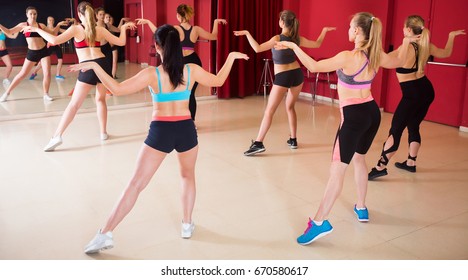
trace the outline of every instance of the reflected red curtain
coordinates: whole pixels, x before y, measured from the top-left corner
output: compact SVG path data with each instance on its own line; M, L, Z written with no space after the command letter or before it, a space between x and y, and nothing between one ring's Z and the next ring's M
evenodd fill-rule
M245 36L237 37L233 35L233 31L238 30L248 30L259 44L267 41L281 32L279 25L279 14L282 9L282 0L238 0L234 1L230 0L218 0L218 18L222 18L226 19L228 23L226 27L220 27L217 42L216 71L219 71L223 65L229 53L233 51L239 51L247 54L251 58L247 61L241 60L236 61L227 80L223 86L218 89L217 93L219 98L243 97L256 94L264 65L263 58L271 58L271 50L256 54L251 47Z

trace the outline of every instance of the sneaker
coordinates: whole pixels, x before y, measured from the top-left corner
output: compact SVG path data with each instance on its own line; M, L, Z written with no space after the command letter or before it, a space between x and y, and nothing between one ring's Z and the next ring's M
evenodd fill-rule
M9 95L10 94L4 93L0 98L0 102L5 102L7 99Z
M308 227L307 228L302 235L297 238L297 242L301 245L307 245L313 242L318 239L327 235L333 231L333 227L331 225L328 221L329 220L324 220L321 226L316 225L313 220L312 221L309 217Z
M358 210L355 205L354 207L354 211L357 217L358 221L363 222L367 222L369 221L369 217L368 210L367 208Z
M297 149L298 145L297 142L297 138L289 138L289 140L287 140L287 142L288 146L292 149Z
M98 253L99 251L113 248L114 244L113 239L112 232L108 232L104 234L99 230L98 232L92 240L86 246L84 250L85 254L91 254Z
M193 222L191 223L186 223L182 222L181 231L181 237L184 238L191 238L192 235L194 230L195 226Z
M409 166L407 165L407 161L406 161L399 163L400 162L396 162L395 165L397 168L401 169L414 173L416 172L416 166Z
M65 77L61 75L57 75L56 74L55 79L60 80L64 80L65 78Z
M7 86L11 85L9 84L11 83L9 79L5 78L4 80L3 78L3 85Z
M47 152L52 151L57 147L62 144L62 138L59 136L58 136L50 139L49 143L44 147L44 151Z
M34 80L37 75L36 73L32 73L30 77L29 76L29 80Z
M107 133L101 133L100 138L103 142L104 141L108 139L109 137Z
M252 143L249 149L250 150L245 151L244 154L246 156L254 155L258 153L264 152L266 150L262 142L252 141Z
M368 180L373 180L379 177L385 176L388 175L387 169L385 167L384 169L379 171L375 167L369 172L368 176Z
M53 101L54 99L47 94L46 93L43 97L44 101Z

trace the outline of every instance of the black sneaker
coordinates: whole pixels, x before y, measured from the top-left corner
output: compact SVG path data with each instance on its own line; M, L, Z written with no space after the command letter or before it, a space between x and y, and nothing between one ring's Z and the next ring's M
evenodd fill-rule
M266 150L262 142L252 141L252 144L249 149L245 152L244 153L245 156L249 156L254 155L258 153L264 152Z
M400 162L396 162L395 165L397 168L401 169L414 173L416 172L416 166L409 166L407 165L407 161L406 161L399 163Z
M288 140L287 141L288 146L292 149L297 149L298 145L297 142L297 138L291 138Z
M382 170L378 171L375 167L369 172L368 176L368 180L372 180L383 176L388 175L387 169L386 168Z

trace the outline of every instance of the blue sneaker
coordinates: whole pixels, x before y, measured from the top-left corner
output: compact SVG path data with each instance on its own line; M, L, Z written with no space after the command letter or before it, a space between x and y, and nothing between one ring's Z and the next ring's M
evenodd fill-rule
M29 76L29 80L34 80L37 75L36 73L32 73L30 77Z
M307 228L302 235L297 238L297 242L301 245L307 245L322 237L327 235L333 231L333 227L331 225L328 221L329 220L324 220L321 226L316 225L309 217L308 227Z
M57 75L54 77L58 80L64 80L65 78L65 77L61 75Z
M366 208L362 210L358 210L355 204L354 209L354 211L357 217L358 221L363 222L368 222L369 220L369 218L368 209Z

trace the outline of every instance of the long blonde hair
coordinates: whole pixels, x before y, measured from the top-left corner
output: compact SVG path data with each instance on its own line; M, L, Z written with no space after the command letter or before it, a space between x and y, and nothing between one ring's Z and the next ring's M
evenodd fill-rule
M424 68L429 58L430 54L430 33L428 29L424 25L424 19L418 15L412 15L408 16L405 22L405 27L411 28L413 34L417 35L421 35L421 36L418 42L419 47L418 50L418 73L424 73Z
M284 22L284 26L289 29L289 37L291 37L291 40L298 45L300 44L299 29L299 22L294 12L287 10L282 10L279 15L280 19Z
M382 25L381 21L370 13L365 12L361 12L353 15L353 20L357 27L361 28L365 37L358 49L364 51L368 54L369 60L369 66L368 70L377 71L380 65L380 59L382 48L382 39L381 35L382 31Z
M94 11L90 3L83 1L85 2L80 2L78 6L78 12L84 16L85 16L86 20L84 23L85 39L90 47L94 47L96 42L96 22L95 18Z

